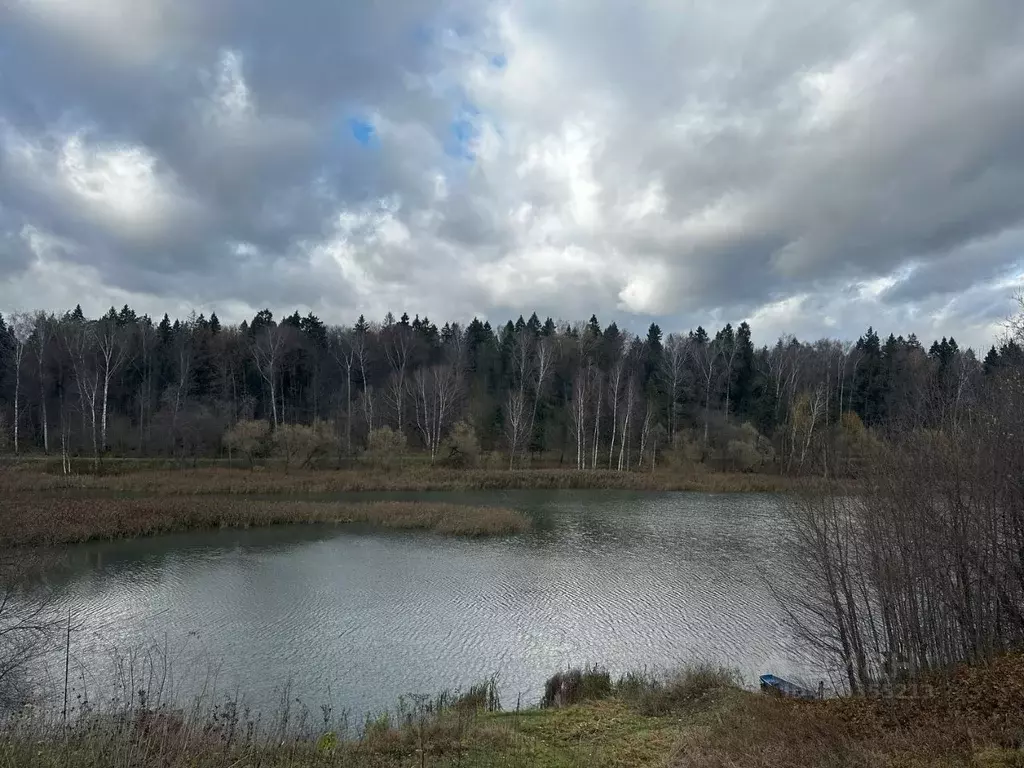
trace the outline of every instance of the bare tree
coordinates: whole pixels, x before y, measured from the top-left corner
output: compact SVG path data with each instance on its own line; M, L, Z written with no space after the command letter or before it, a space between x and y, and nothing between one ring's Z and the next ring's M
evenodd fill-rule
M718 339L709 339L701 343L694 344L692 348L692 358L695 362L701 377L704 393L704 412L703 441L706 448L708 443L709 435L710 402L714 386L719 376L719 359L721 355L721 346Z
M587 409L589 398L590 371L586 368L579 368L574 377L570 405L570 417L575 431L576 459L576 469L584 469L586 458L586 435Z
M643 466L643 460L646 453L653 429L655 425L654 418L654 403L648 398L645 413L641 428L638 458L638 466L641 470Z
M257 333L251 344L251 351L258 370L268 387L272 406L272 422L275 428L279 425L277 402L277 381L280 362L285 349L285 338L284 331L280 325L270 325Z
M15 384L13 434L13 443L15 455L19 453L19 427L21 411L20 400L20 385L22 361L25 347L31 339L35 324L32 316L26 313L12 313L9 319L9 324L15 344L14 352Z
M328 346L331 354L340 367L345 370L345 417L346 421L345 436L345 446L347 455L352 455L352 382L353 370L356 363L356 339L357 333L349 329L337 327L330 329L328 335Z
M175 336L174 348L176 367L176 376L173 394L172 431L176 432L178 416L186 404L192 387L194 371L194 351L193 335L195 328L194 317L189 322L183 326Z
M450 363L443 363L427 369L419 368L413 376L413 395L416 424L433 463L440 447L443 438L452 422L459 390L459 378L455 366Z
M504 429L509 449L509 469L513 468L516 455L523 440L526 424L526 406L523 391L514 388L508 392L504 409Z
M384 343L385 355L391 368L391 375L388 381L387 396L395 414L397 431L404 434L405 418L405 396L407 389L407 377L413 346L413 339L411 329L401 324L395 324L385 330L384 334Z
M593 415L593 429L592 446L591 469L596 470L597 466L599 446L600 444L600 430L602 406L604 387L603 381L604 375L598 366L592 366L591 371L593 379L590 389L593 395L595 401L592 409Z
M631 376L626 386L625 399L622 410L623 417L620 446L617 469L623 471L629 469L629 445L631 429L631 420L637 398L637 386L635 377Z
M148 321L138 321L128 329L134 336L134 346L136 354L131 357L131 367L138 377L138 388L136 394L138 412L137 421L139 446L145 452L149 439L150 412L152 407L155 358L157 340L156 331ZM221 364L228 359L228 354L214 356L217 363Z
M102 406L100 436L100 448L105 451L107 444L107 430L109 393L110 383L115 373L124 363L127 358L129 349L125 333L118 325L115 319L109 318L104 318L97 322L96 339L100 358L102 365Z
M840 354L837 361L837 375L839 391L838 394L838 405L836 417L837 422L841 420L844 410L845 386L847 375L847 369L854 347L851 343L844 343L840 349Z
M40 391L40 418L43 440L44 453L49 453L49 424L47 410L47 391L46 358L52 336L55 322L53 316L41 311L34 313L34 326L33 345L36 356L38 376Z
M505 429L509 444L509 467L513 467L517 452L530 437L526 435L527 427L526 415L527 411L527 384L532 375L534 342L531 332L524 327L514 333L512 340L512 360L513 380L505 405L506 422Z
M805 463L814 438L818 435L816 430L822 420L827 410L826 386L823 382L817 386L813 392L801 394L795 401L789 416L789 425L791 434L789 459L787 465L787 469L792 469L793 462L799 451L799 467L803 467Z
M37 592L30 596L22 582L36 573L43 565L38 556L24 552L0 554L0 714L22 706L28 693L23 674L51 649L61 624L50 598Z
M612 425L608 456L608 468L612 468L613 459L618 429L618 411L624 372L626 363L620 346L613 362L608 378L609 388L609 398L612 409L611 417Z
M1024 374L1017 368L991 375L982 391L967 396L956 387L939 389L927 406L934 411L923 429L912 412L908 420L892 419L884 427L885 440L876 440L864 466L865 481L856 497L832 482L819 483L807 489L792 508L790 526L794 540L786 549L796 555L795 582L780 590L792 622L809 645L839 666L846 688L856 692L947 669L962 661L980 661L1024 644L1024 453ZM798 397L810 421L814 406ZM815 441L811 446L827 452L828 441Z
M687 337L676 334L669 334L664 345L664 352L660 374L665 385L669 398L669 438L673 439L678 427L679 420L678 411L678 401L686 376L686 367L690 354L690 341Z
M374 429L373 393L368 378L369 349L367 341L366 333L360 330L355 330L352 337L352 347L360 374L362 385L362 393L361 402L367 434Z
M553 362L553 346L548 338L539 338L534 345L533 381L533 404L529 427L527 431L527 448L529 448L529 441L534 440L536 419L540 401L544 394L545 385L550 374Z
M739 346L736 342L734 334L728 338L728 343L722 344L721 355L723 366L723 375L725 382L725 416L728 422L730 411L732 383L735 361Z
M99 464L99 442L97 408L97 398L100 386L100 367L94 355L95 328L91 323L70 318L61 323L62 340L70 358L76 387L83 424L83 431L90 427L94 466ZM63 453L67 453L67 435L66 426L62 431Z

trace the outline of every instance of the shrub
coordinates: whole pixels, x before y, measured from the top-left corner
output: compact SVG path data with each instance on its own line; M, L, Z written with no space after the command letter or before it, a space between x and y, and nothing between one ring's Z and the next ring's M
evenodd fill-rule
M838 456L843 457L855 464L868 459L879 448L879 444L875 437L869 432L857 414L851 411L847 411L842 414L839 425L836 446Z
M721 431L722 437L726 439L724 455L727 461L733 469L745 472L757 470L774 458L774 452L769 441L759 433L753 425L748 422L738 426L731 426Z
M684 467L702 462L704 458L704 450L701 436L693 430L686 429L678 432L674 435L671 447L667 453L666 459L671 466Z
M726 689L740 687L741 682L737 671L714 665L701 663L686 667L662 678L644 673L629 673L616 684L616 692L633 703L644 716L660 716L704 700L710 695Z
M393 430L387 426L369 431L367 439L367 453L371 461L380 468L389 470L398 463L406 448L406 438L403 433Z
M317 422L310 426L291 424L280 425L274 432L272 441L275 455L284 459L286 472L291 466L306 467L317 457L325 455L337 446L337 440L329 426L323 422Z
M241 420L228 429L223 438L224 445L230 450L238 452L245 456L251 467L255 466L255 460L266 453L270 431L270 425L264 420Z
M584 701L606 698L614 692L609 672L603 668L594 666L581 669L573 668L557 673L546 681L544 695L540 706L544 708L569 706Z
M471 425L464 421L460 421L454 425L450 436L445 442L443 450L444 462L447 466L459 468L473 467L477 465L480 455L480 445L474 430Z

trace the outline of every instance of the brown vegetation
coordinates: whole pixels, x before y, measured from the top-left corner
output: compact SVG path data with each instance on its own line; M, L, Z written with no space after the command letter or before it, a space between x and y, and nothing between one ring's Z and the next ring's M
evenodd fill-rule
M1023 764L1024 708L1024 658L1002 657L990 665L964 668L931 687L922 686L903 698L861 697L810 702L786 700L741 690L728 671L700 665L659 679L644 673L627 675L614 683L603 669L569 670L553 677L547 689L567 694L561 706L500 712L493 680L465 693L418 699L394 713L367 718L353 733L346 721L337 722L329 709L310 710L297 699L285 700L282 711L263 717L230 701L175 711L146 697L107 713L85 708L67 729L31 716L10 720L0 736L0 768L54 768L68 765L123 768L159 765L169 768L376 766L380 768L512 766L554 768L670 766L674 768L818 768L949 767L1016 768Z
M75 498L37 494L14 494L0 499L0 547L61 545L96 539L125 538L199 529L238 528L284 524L330 523L339 524L356 523L380 528L425 530L443 534L469 536L502 535L522 532L530 527L529 518L511 509L413 501L342 502L319 502L207 496L163 496L155 498Z
M1001 657L989 664L961 667L948 676L931 675L895 695L839 698L811 703L729 692L726 706L719 707L707 721L707 728L687 731L677 748L676 766L775 768L789 766L796 768L824 765L853 768L883 766L1019 766L1024 764L1024 658L1018 655Z
M458 469L434 466L408 466L391 471L371 467L355 469L291 472L287 473L266 469L253 472L238 469L212 468L112 472L103 474L59 475L37 471L23 466L0 471L0 489L7 491L48 491L74 489L170 495L253 494L265 495L389 491L446 491L531 489L542 490L575 489L655 491L742 492L782 492L794 490L807 482L777 475L705 472L652 472L634 473L564 469Z
M855 498L838 488L821 485L794 507L792 546L786 549L798 556L793 571L799 582L779 592L804 638L827 660L836 663L851 693L884 688L964 662L980 662L998 654L1024 647L1024 411L1024 377L1006 375L993 388L969 394L957 389L921 408L935 427L893 423L890 436L867 456L862 490Z

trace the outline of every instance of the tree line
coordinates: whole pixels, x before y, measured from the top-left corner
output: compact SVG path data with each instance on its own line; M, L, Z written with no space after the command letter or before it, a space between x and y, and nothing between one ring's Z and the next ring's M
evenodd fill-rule
M1019 365L1024 356L1016 340L991 349L983 361L945 337L926 348L912 335L882 337L872 328L852 344L826 339L807 343L788 336L771 345L755 347L748 323L665 335L655 323L642 336L598 321L559 323L533 315L494 327L478 318L465 325L389 314L381 321L328 326L311 313L277 318L268 309L237 325L223 325L215 314L157 321L126 306L91 320L82 311L19 313L0 320L0 389L2 432L8 451L95 456L167 456L181 459L225 455L224 434L241 422L265 422L273 432L285 425L307 425L329 435L339 457L358 455L385 427L434 460L447 458L445 446L454 429L471 433L485 452L500 453L511 467L538 458L582 469L652 469L661 456L746 470L768 465L792 472L818 471L820 458L811 448L820 435L828 435L853 460L868 428L899 419L925 425L945 418L936 407L961 411L969 406L996 372Z

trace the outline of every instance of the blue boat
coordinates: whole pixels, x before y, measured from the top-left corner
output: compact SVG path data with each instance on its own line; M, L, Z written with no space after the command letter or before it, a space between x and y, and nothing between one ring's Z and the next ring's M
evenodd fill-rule
M823 698L823 684L819 682L819 690L815 692L771 674L760 675L759 681L762 692L787 698L810 699Z

